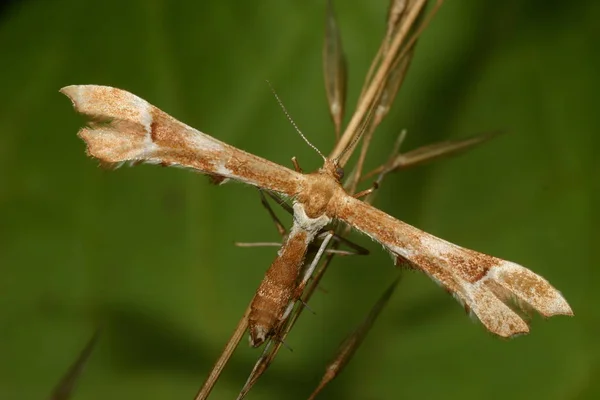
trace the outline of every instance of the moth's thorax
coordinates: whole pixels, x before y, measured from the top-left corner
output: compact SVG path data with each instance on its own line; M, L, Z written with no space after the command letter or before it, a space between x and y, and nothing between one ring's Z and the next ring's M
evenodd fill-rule
M333 198L345 195L345 192L339 181L339 169L335 163L327 160L324 166L318 170L305 176L307 177L305 190L297 196L298 202L302 203L307 216L311 218L317 218L322 215L333 217L331 206Z

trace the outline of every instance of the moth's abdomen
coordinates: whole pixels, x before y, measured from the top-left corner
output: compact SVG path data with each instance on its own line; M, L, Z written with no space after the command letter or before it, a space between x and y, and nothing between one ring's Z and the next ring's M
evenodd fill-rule
M296 291L308 244L308 236L306 231L293 229L290 233L287 240L280 250L278 256L270 266L251 304L251 310L248 319L251 346L258 347L266 340L271 337L281 321L286 317L285 313L293 298Z

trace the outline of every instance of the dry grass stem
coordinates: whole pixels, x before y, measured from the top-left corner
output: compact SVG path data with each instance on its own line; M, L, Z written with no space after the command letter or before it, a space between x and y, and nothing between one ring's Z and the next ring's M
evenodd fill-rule
M323 60L325 87L328 100L330 114L335 126L336 141L339 138L342 126L345 108L347 80L347 63L342 44L341 37L334 11L332 1L328 0L327 5L325 29L325 36L323 48Z
M93 334L79 354L77 358L54 389L50 397L50 400L66 400L70 399L88 361L97 343L101 331L98 328Z
M250 313L250 304L249 304L244 314L238 323L233 333L219 357L213 366L208 376L199 391L195 397L195 400L202 400L207 399L223 370L245 333L248 327L248 316Z
M411 31L414 23L418 20L425 4L427 0L416 0L413 4L412 8L408 10L405 18L402 24L397 30L389 46L389 50L382 56L382 61L368 87L358 104L354 113L343 134L331 153L330 158L336 158L342 156L339 160L340 166L344 166L347 162L351 154L347 151L344 155L345 150L356 137L361 134L360 129L361 124L369 112L377 102L385 85L396 62L407 53L402 51L403 45L410 49L422 27L429 23L430 18L442 4L441 0L438 1L428 17L412 38L405 43L408 35Z
M423 146L405 153L401 153L396 155L386 163L364 175L363 180L371 179L374 176L382 173L389 173L423 164L443 158L456 155L464 152L497 137L502 132L496 131L494 132L488 132L458 140L450 140Z
M374 305L367 316L357 328L340 346L333 361L328 365L320 383L308 399L310 400L314 399L322 391L325 386L341 373L343 369L352 358L366 336L374 324L377 318L383 309L388 303L398 284L399 278L390 285Z

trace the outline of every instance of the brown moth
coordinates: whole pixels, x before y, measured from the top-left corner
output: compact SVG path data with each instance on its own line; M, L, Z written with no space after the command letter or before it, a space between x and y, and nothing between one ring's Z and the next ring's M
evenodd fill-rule
M305 174L292 170L231 146L182 123L140 98L126 91L106 86L80 85L66 87L60 90L71 99L76 110L90 118L88 126L81 129L79 135L87 144L87 153L105 163L119 165L125 162L137 163L141 162L188 167L214 177L219 181L232 179L278 193L292 199L294 212L294 228L274 263L286 262L295 267L302 264L306 248L320 230L333 220L342 221L383 245L397 261L407 262L415 268L421 270L446 289L478 318L491 333L504 337L527 333L529 328L525 320L512 308L512 300L530 307L546 317L557 315L573 315L571 308L561 294L542 277L515 263L466 249L429 234L394 218L347 193L340 183L340 171L338 160L325 158L323 167L312 173ZM272 334L266 324L256 318L251 329L251 342L258 343ZM262 295L265 302L270 295L287 301L277 301L280 307L289 307L288 297L266 292ZM280 281L298 278L298 273L294 272Z

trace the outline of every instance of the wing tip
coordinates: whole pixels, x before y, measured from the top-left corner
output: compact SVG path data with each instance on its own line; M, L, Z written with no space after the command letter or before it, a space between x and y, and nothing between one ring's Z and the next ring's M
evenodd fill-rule
M79 92L80 85L70 85L64 87L59 90L60 93L66 96L70 99L73 104L74 107L76 107L77 100L79 96L78 92Z
M504 260L491 270L489 278L511 293L519 299L535 309L538 313L545 317L550 317L556 315L561 315L574 316L573 311L561 292L551 285L546 279L530 270L514 262Z
M557 315L574 316L574 313L571 307L563 296L561 292L555 289L555 295L554 299L548 306L548 312L543 312L539 309L538 312L545 317L549 317Z

